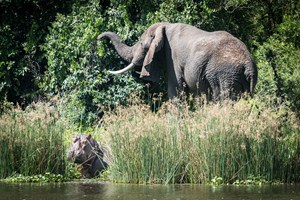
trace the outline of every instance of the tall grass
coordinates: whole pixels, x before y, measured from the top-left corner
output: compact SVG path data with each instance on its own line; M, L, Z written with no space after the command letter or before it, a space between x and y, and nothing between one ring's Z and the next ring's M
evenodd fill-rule
M55 173L64 173L66 165L65 158L64 131L64 127L57 122L57 116L55 116L55 112L51 111L45 104L40 105L33 105L37 108L24 111L13 110L2 115L0 119L0 178L5 178L15 173L18 173L27 176L38 174L45 174L46 172Z
M256 100L248 102L242 100L236 103L208 104L198 107L193 104L193 108L184 103L163 104L157 112L152 112L148 106L143 104L134 104L129 107L118 107L113 111L105 115L103 126L97 129L93 135L100 144L104 143L111 148L111 165L109 171L111 181L135 183L203 183L211 181L215 177L221 177L224 182L231 183L240 180L246 180L252 177L269 181L300 182L300 128L299 121L289 109L284 106L276 106ZM62 117L58 116L56 111L50 109L45 103L25 111L14 110L2 115L0 119L0 178L5 178L17 173L27 176L49 172L56 174L64 174L69 171L66 159L66 148L70 142L70 136Z
M270 181L294 182L300 180L300 139L299 122L294 115L283 106L271 107L256 100L250 102L242 101L234 104L228 103L212 105L205 105L192 111L187 104L166 104L156 113L151 112L147 105L134 105L129 108L118 108L112 113L105 116L105 137L111 148L112 158L111 172L112 180L120 182L141 183L202 183L210 181L215 177L221 177L225 183L232 183L238 180L246 180L250 177L255 177Z

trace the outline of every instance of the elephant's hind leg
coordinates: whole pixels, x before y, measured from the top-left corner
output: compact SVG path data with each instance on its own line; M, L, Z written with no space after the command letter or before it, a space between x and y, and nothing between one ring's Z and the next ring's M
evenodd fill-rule
M219 101L220 99L221 91L219 83L214 82L210 82L212 97L212 101L215 102Z

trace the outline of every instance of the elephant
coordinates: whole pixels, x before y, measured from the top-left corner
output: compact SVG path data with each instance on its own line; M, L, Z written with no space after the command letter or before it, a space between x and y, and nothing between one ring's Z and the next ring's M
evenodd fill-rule
M137 66L142 66L139 77L152 82L159 82L162 69L167 74L168 93L169 100L175 98L182 92L186 92L193 95L198 95L205 94L209 100L217 101L227 98L235 100L244 93L248 93L252 98L258 75L257 68L245 44L241 41L226 31L222 31L208 32L197 28L191 25L180 23L168 23L160 22L152 25L144 32L138 42L132 46L122 43L119 36L112 32L104 32L97 37L97 40L104 38L110 39L115 49L122 58L130 63L128 66L120 70L107 72L115 75L123 73Z

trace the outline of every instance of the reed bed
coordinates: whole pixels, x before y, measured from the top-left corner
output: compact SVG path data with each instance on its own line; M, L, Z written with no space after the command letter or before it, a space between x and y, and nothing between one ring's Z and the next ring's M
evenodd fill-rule
M64 132L64 126L57 122L58 116L56 116L57 113L44 104L34 105L34 107L23 111L16 109L3 114L0 119L0 178L4 178L16 174L21 174L27 176L49 173L60 174L64 174L66 167L65 157Z
M216 177L220 177L223 183L232 183L253 178L269 181L296 182L300 180L300 137L299 124L295 116L284 107L274 107L258 104L255 100L248 102L242 100L237 103L227 103L211 105L207 104L191 110L189 105L184 103L166 104L161 107L157 113L151 112L148 106L139 104L126 108L120 107L105 117L104 136L111 149L112 163L110 170L112 180L117 182L136 183L208 183Z
M152 112L149 106L141 103L134 103L128 107L118 107L104 116L102 126L97 128L92 134L100 143L110 147L110 169L105 173L110 181L132 183L205 183L213 181L224 183L243 183L247 180L294 182L300 182L300 132L299 119L284 106L273 107L256 99L249 101L242 100L236 103L206 104L197 107L198 103L189 104L180 102L166 103L161 106L157 112ZM66 123L56 110L49 107L49 105L41 104L24 111L13 110L2 115L0 119L0 179L17 174L28 176L40 174L61 174L65 176L72 176L70 165L66 162L66 149L69 145L72 131L66 129Z

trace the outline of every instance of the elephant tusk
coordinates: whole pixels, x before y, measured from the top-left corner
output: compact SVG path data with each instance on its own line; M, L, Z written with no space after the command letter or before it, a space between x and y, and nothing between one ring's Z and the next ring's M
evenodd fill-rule
M116 75L118 75L128 71L134 67L135 65L132 63L131 62L128 66L120 70L114 71L108 71L108 73Z

